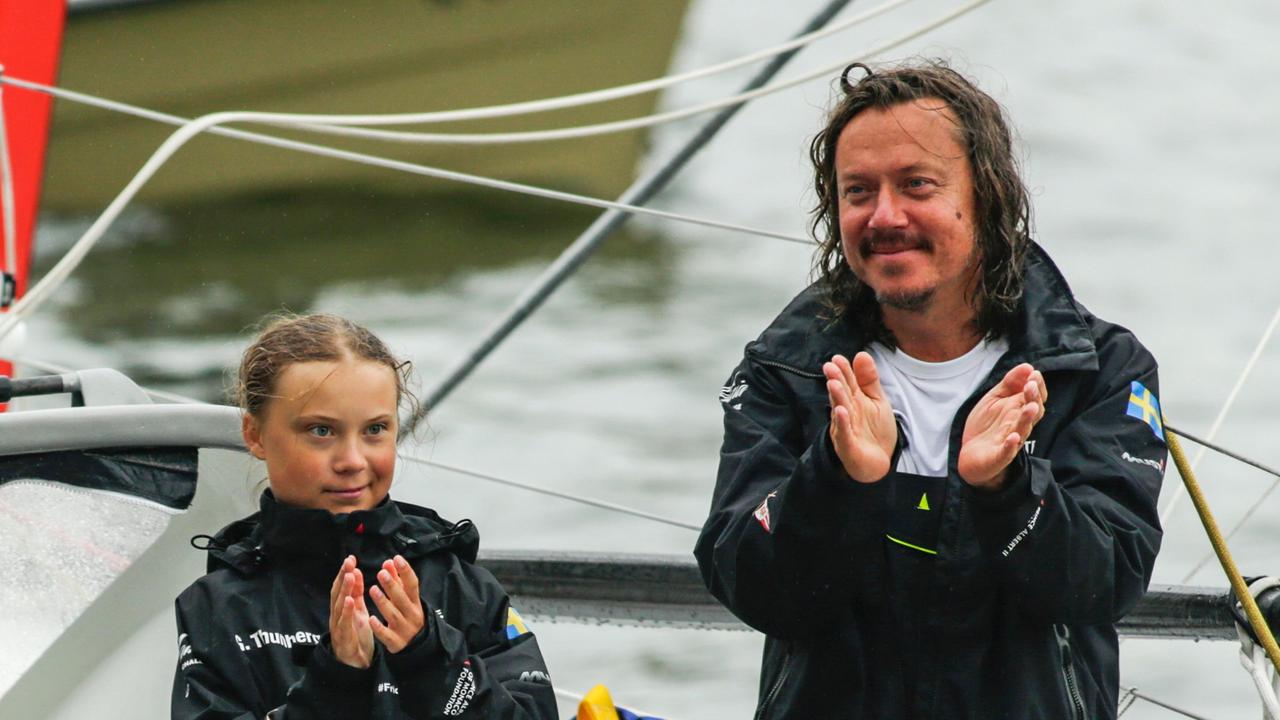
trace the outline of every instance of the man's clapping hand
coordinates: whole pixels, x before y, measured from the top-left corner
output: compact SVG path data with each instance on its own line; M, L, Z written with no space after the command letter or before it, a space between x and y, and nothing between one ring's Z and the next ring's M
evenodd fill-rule
M1043 376L1029 364L1024 363L1015 367L973 407L966 421L957 466L960 476L972 487L989 490L999 490L1007 480L1007 469L1035 425L1044 416L1047 388Z
M891 406L880 384L878 372L870 355L860 351L851 362L842 355L836 355L823 366L831 406L830 433L835 450L849 476L860 483L875 483L888 474L894 449L897 441L897 427Z

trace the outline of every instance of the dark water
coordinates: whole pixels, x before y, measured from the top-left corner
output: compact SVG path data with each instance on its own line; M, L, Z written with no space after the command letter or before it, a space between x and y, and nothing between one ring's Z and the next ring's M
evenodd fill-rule
M1162 362L1163 406L1172 424L1206 432L1278 303L1273 199L1280 185L1280 93L1273 71L1280 54L1274 35L1280 14L1270 3L1248 2L1218 7L1090 0L1066 5L996 2L894 54L947 54L1007 105L1019 130L1028 181L1036 197L1038 235L1092 311L1135 330ZM403 196L361 187L231 199L212 204L134 210L30 328L32 354L75 367L112 365L153 386L214 401L252 323L274 309L338 311L368 324L412 360L429 385L593 216L593 212L486 192ZM711 488L719 437L717 389L749 341L805 282L809 253L779 242L645 221L614 240L431 416L431 431L408 453L700 522ZM754 705L759 640L744 634L545 625L538 629L558 684L579 690L606 681L623 701L676 718L747 717ZM796 232L803 230L808 202L803 149L828 99L828 83L815 83L752 104L660 200L681 211ZM491 547L689 552L692 533L405 466L396 494L476 521ZM1211 717L1257 716L1257 702L1229 644L1134 641L1125 644L1122 681ZM786 4L703 0L692 10L678 65L689 68L732 57L779 40L820 4L814 0ZM1280 361L1269 348L1230 415L1219 439L1272 465L1280 464L1272 437ZM866 30L855 30L807 51L792 64L794 73L836 62L955 6L920 0ZM1269 481L1258 473L1212 457L1200 467L1213 503L1228 526L1254 503ZM1185 502L1171 520L1155 582L1177 583L1209 547ZM1253 572L1276 571L1276 504L1272 498L1235 542L1243 566ZM45 268L91 219L49 217L39 232ZM742 75L673 91L664 102L675 108L738 86ZM670 149L688 133L688 123L655 133L656 155ZM1166 718L1165 712L1139 703L1126 718ZM1224 585L1212 567L1194 581Z

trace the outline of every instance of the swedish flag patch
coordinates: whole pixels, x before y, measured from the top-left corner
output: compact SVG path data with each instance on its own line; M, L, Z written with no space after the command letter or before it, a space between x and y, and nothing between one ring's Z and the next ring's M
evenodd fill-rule
M1151 428L1157 439L1164 440L1162 415L1158 401L1155 395L1138 381L1131 381L1131 389L1126 414L1136 418L1147 424Z
M506 633L508 639L514 639L530 632L517 611L513 607L508 607Z

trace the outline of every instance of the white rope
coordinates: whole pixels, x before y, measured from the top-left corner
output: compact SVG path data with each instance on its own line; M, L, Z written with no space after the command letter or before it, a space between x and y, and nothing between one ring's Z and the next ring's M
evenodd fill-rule
M12 165L7 134L7 122L4 111L3 88L0 86L0 210L3 214L3 242L5 255L3 269L16 276L18 269L16 227L16 206ZM0 77L4 68L0 65Z
M1208 442L1213 442L1224 421L1248 378L1254 369L1280 321L1280 305L1276 310L1214 420L1205 438ZM1175 508L1185 494L1185 487L1180 483L1160 516L1162 525L1167 525ZM1191 464L1192 470L1196 469L1208 451L1207 447L1202 446ZM1198 568L1198 566L1183 581L1188 581Z
M1280 720L1280 678L1262 647L1254 643L1247 630L1237 622L1236 631L1241 645L1239 656L1241 664L1251 676L1263 705L1263 720ZM1264 591L1280 586L1280 581L1273 577L1263 577L1250 584L1249 590L1255 599Z
M912 0L892 0L848 19L771 47L763 49L728 61L675 75L599 90L531 101L483 107L417 113L371 114L296 114L295 121L327 125L391 125L428 124L498 118L592 105L665 89L680 84L724 73L811 44L816 41L864 23Z
M142 187L176 151L201 132L219 124L242 121L244 116L256 113L223 112L210 114L186 123L176 131L157 149L140 170L97 219L49 272L16 303L0 322L0 339L33 312L65 281ZM474 175L280 138L270 138L253 133L241 133L270 145L442 179L607 209L660 218L809 245L811 241L806 237L699 218L681 214Z
M344 115L258 112L246 111L225 122L257 123L359 138L412 143L473 145L536 142L580 138L644 128L676 121L773 94L841 70L852 61L843 61L791 79L681 110L612 122L539 131L499 133L415 133L343 126L416 124L493 117L522 112L573 106L558 104L565 98L467 110L426 113L370 115ZM992 0L975 0L893 40L862 53L856 59L865 60L901 46L985 4ZM748 57L753 60L800 46L800 39ZM820 34L848 27L847 23L802 37L813 39ZM149 119L171 122L173 117L149 112ZM86 100L86 94L63 91L68 99ZM892 2L863 15L879 14L896 5ZM13 83L33 89L45 89L27 81ZM108 108L123 112L127 106L118 103ZM533 110L528 109L539 103L546 105ZM622 90L616 88L599 93L607 93Z
M423 133L338 126L356 124L351 118L359 116L323 116L276 113L245 114L239 121L279 125L315 132L351 137L408 143L476 145L483 144L504 144L576 139L645 128L676 121L746 102L780 92L843 69L853 60L846 60L791 79L684 109L624 120L589 125L537 131L494 133ZM992 0L975 0L893 40L862 53L855 60L866 60L903 45L985 4ZM340 118L340 122L316 120L322 117ZM383 122L379 124L401 124L397 122Z
M808 237L695 217L492 178L453 171L293 140L265 134L214 125L201 131L256 143L440 179L604 209L609 209L717 228L804 245L811 245L812 240ZM0 85L9 84L75 102L184 128L213 116L194 119L177 116L86 94L11 77L0 77Z

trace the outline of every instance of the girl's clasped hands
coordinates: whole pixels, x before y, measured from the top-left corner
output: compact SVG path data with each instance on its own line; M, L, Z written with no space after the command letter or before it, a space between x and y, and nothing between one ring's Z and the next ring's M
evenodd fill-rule
M355 557L349 555L344 561L331 587L329 627L333 652L336 658L344 664L358 668L367 668L372 662L375 638L392 654L400 652L425 629L425 618L419 592L419 581L413 570L401 555L384 561L377 577L378 584L369 587L369 594L382 618L370 614L366 605L363 574L357 566Z

